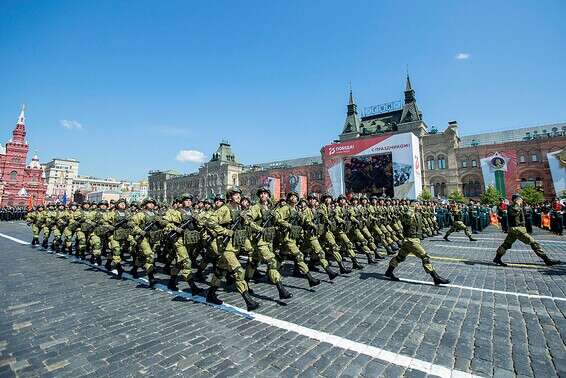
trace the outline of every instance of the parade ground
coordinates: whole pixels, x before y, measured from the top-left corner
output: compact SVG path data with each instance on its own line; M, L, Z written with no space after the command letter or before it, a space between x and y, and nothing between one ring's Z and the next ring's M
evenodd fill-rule
M311 290L305 279L292 277L292 263L287 262L283 269L285 286L295 295L290 300L280 301L275 287L263 279L251 285L261 306L257 312L249 313L242 308L240 295L229 288L218 291L225 305L215 306L204 303L204 299L181 291L173 293L166 288L167 276L159 273L156 290L148 290L145 278L135 279L126 273L122 280L115 279L102 267L95 267L85 261L32 248L29 228L24 222L2 222L0 226L0 376L115 377L135 376L244 377L320 377L398 377L449 376L543 377L566 376L566 264L547 268L527 246L517 242L503 259L511 266L499 267L491 262L504 234L492 226L477 236L478 242L469 242L462 233L452 235L450 244L438 236L423 241L438 272L452 283L435 287L417 259L411 256L395 270L401 281L394 283L383 276L389 257L375 265L365 265L363 270L340 276L331 282L322 272L314 274L324 282ZM534 235L551 258L566 260L566 239L537 229Z

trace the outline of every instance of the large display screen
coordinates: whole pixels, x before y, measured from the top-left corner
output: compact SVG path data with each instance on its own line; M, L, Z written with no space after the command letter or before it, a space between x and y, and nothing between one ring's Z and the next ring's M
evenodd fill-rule
M348 157L344 159L344 177L346 193L355 193L385 195L390 197L394 197L394 180L392 154L388 153L385 154L378 154L367 156L362 156Z

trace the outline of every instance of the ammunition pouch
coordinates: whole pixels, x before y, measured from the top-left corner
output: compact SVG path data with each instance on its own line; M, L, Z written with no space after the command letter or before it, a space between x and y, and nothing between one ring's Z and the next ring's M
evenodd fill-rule
M292 224L289 234L290 238L291 238L296 240L301 238L303 229L302 228L301 226L293 225Z
M245 241L249 236L248 230L244 229L234 230L234 234L232 239L232 243L234 247L240 247L244 245Z
M274 227L267 227L266 229L265 227L262 233L262 240L269 242L273 241L275 238L276 232L276 228Z
M129 235L129 230L125 228L119 228L114 231L113 237L115 240L122 241L127 239Z
M201 239L201 234L199 231L193 230L185 230L183 236L183 241L185 245L195 245L199 243Z

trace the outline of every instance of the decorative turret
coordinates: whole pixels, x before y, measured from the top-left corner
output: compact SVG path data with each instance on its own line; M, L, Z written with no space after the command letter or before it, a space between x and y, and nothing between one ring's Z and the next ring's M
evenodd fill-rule
M26 144L25 138L26 134L25 123L25 105L22 105L22 108L19 116L17 122L16 126L12 133L11 143L24 144Z
M415 93L410 81L409 75L407 73L406 82L406 88L404 93L405 95L403 110L400 121L400 123L405 123L418 121L422 120L422 115L419 110L416 102Z
M352 89L350 87L349 95L349 99L347 107L347 116L344 125L343 130L340 136L340 140L345 140L354 138L358 137L361 131L361 121L358 115L357 110L357 106L354 100Z
M35 154L32 159L30 166L31 169L41 169L41 165L38 157L37 154Z

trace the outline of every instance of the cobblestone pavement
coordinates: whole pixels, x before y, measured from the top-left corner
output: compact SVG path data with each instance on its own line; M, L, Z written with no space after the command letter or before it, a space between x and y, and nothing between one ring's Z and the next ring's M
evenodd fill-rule
M516 243L503 260L516 264L506 268L492 265L491 260L504 235L492 227L479 235L476 243L469 242L459 234L452 235L450 244L438 237L427 239L424 244L440 274L452 280L452 286L434 287L416 258L408 258L395 272L406 281L394 282L384 279L387 260L329 282L321 273L315 273L324 283L310 290L305 279L292 277L290 265L285 266L285 284L295 296L285 304L278 300L276 288L263 281L252 285L262 306L254 315L233 306L243 307L241 297L233 291L219 291L227 306L209 306L183 292L172 293L159 284L160 290L149 290L142 280L115 280L105 271L76 260L48 253L19 242L31 240L29 229L22 223L1 223L0 228L0 376L167 376L176 375L196 377L258 376L389 377L456 376L466 373L482 376L529 376L541 377L566 376L566 265L547 269L525 245ZM566 239L535 229L536 236L551 257L566 260ZM161 283L166 285L166 276L160 274Z

